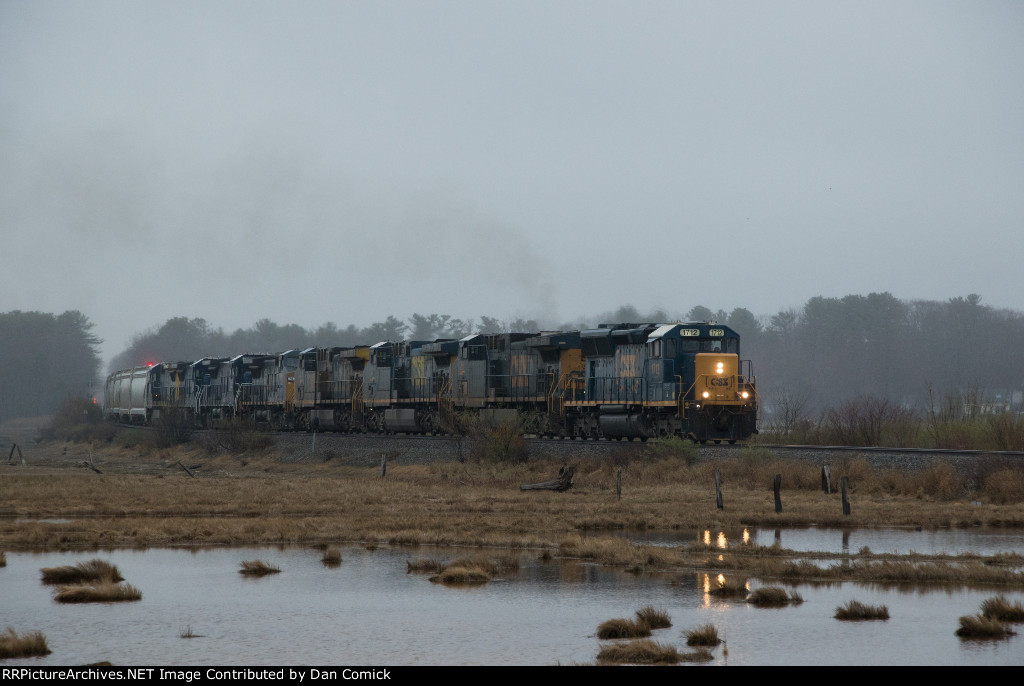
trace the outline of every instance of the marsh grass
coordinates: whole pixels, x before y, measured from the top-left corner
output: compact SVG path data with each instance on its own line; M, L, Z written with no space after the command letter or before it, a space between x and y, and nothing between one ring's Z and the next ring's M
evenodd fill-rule
M664 610L650 606L646 606L636 612L638 622L644 624L653 630L672 627L670 615Z
M444 569L445 564L438 559L418 558L420 559L407 560L407 573L425 573L438 574Z
M981 615L961 616L959 620L960 625L955 634L961 638L976 639L992 639L1003 638L1017 634L999 620L987 618Z
M686 631L685 634L688 646L714 647L721 643L716 627L709 623L692 630Z
M0 634L0 659L43 656L51 653L44 635L38 631L20 635L12 628L8 627L5 633Z
M488 571L474 564L450 564L437 574L429 578L431 582L447 585L475 585L487 583L492 578Z
M186 628L179 632L179 637L184 639L199 638L205 637L202 635L194 633L194 632L190 624Z
M484 555L468 558L458 558L445 564L431 577L430 581L447 585L473 585L486 583L504 572L517 572L519 568L519 560L517 555L509 553L494 557ZM407 572L432 572L439 563L435 560L426 560L422 561L407 561Z
M641 664L650 665L654 664L663 665L676 664L683 660L682 656L674 646L659 643L649 640L638 640L625 644L616 644L603 647L598 654L597 659L598 664Z
M850 600L845 605L837 607L834 615L835 619L842 620L856 621L875 620L888 620L890 617L888 609L886 605L876 606L871 606L855 600Z
M342 562L342 558L339 548L329 547L322 553L321 561L325 566L334 567L339 566Z
M984 600L981 606L981 615L988 619L992 619L1004 622L1024 622L1024 606L1020 603L1012 603L1004 596L1000 595Z
M778 587L761 587L753 591L747 598L747 602L757 607L775 608L779 607L783 607L789 604L798 604L803 602L802 596L797 593L789 594L784 588Z
M279 573L281 570L270 565L264 561L260 560L252 560L248 561L242 561L239 573L248 576L263 576L271 574Z
M73 565L41 569L42 583L47 584L76 584L92 582L109 582L116 583L124 580L116 566L101 559L95 559Z
M5 567L7 563L5 553L2 551L0 551L0 567Z
M598 639L627 639L647 637L651 635L651 627L642 621L637 621L629 619L618 618L605 621L598 626L597 635Z
M54 598L58 603L73 604L101 602L105 603L133 601L141 600L142 594L139 589L129 584L105 581L101 582L60 586L54 590Z
M741 577L727 578L723 577L716 580L714 587L710 589L709 594L716 597L723 598L734 598L738 597L745 598L748 592L748 579Z

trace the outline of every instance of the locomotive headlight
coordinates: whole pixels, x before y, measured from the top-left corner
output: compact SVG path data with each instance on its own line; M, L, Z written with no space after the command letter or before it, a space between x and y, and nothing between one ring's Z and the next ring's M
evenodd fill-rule
M743 399L747 399L749 397L749 393L747 391L743 391L745 392L742 392L741 396Z
M717 365L717 371L719 374L723 373L724 369L724 363L722 362L718 362Z
M708 391L704 391L702 394L703 398L707 399L710 395Z

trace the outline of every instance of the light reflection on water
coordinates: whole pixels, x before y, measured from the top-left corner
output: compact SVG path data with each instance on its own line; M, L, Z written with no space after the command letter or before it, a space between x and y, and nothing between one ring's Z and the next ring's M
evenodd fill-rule
M522 553L520 571L478 587L450 588L430 583L425 575L405 573L407 559L472 555L477 551L347 547L339 568L323 566L319 551L303 548L161 549L91 553L7 553L8 566L0 569L0 624L22 632L42 630L53 652L49 657L5 660L3 666L84 664L104 660L120 665L241 665L568 664L593 662L602 644L594 635L600 622L632 614L647 604L667 610L675 626L655 632L653 638L686 651L684 631L711 621L727 641L728 657L720 647L714 651L716 664L975 664L1024 664L1024 635L996 642L964 642L954 636L959 616L978 613L981 602L998 591L948 589L903 591L846 584L796 587L806 602L798 606L770 610L712 598L707 592L713 581L704 574L636 576L610 568L572 562L539 562L533 552ZM76 563L97 557L113 562L128 582L143 591L142 602L59 606L40 582L40 568ZM835 608L852 599L889 608L888 622L840 622L832 618ZM281 569L282 573L252 580L237 573L241 560L262 559ZM885 539L872 539L874 532L858 532L873 551L885 553ZM1020 537L1010 536L998 550L1021 552ZM811 531L782 531L782 545L796 548L790 539ZM1024 602L1024 591L1005 593L1012 602ZM179 638L188 627L202 638ZM818 532L830 540L842 533ZM747 531L756 542L763 532Z
M811 527L798 529L761 529L750 527L719 531L700 530L665 532L628 531L620 532L595 532L591 535L621 535L635 542L650 545L671 546L696 543L723 549L739 545L771 546L777 544L784 548L800 552L856 553L866 546L873 553L887 553L906 554L913 552L926 555L972 553L989 556L1002 552L1024 552L1024 531L989 528L918 531L911 529L862 529L850 530Z

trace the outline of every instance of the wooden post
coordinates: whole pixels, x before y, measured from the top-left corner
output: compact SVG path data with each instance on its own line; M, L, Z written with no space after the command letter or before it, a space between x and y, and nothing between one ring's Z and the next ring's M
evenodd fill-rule
M383 453L381 461L381 479L385 478L386 473L387 453Z
M195 473L186 466L179 460L177 463L190 477L195 478Z
M831 486L830 467L827 465L822 466L821 476L822 488L824 493L829 494L831 493Z
M714 473L716 492L716 501L717 509L722 510L724 509L723 500L721 489L721 477L720 470L716 469Z
M780 495L781 483L781 474L776 474L774 480L773 486L775 502L775 513L782 513L781 493Z
M850 515L851 513L850 504L848 498L848 477L841 477L842 506L844 515Z
M313 431L312 440L311 457L316 455L315 454L315 450L316 438L317 433L315 429Z
M617 497L617 501L621 501L621 476L622 472L621 468L617 471L616 493Z

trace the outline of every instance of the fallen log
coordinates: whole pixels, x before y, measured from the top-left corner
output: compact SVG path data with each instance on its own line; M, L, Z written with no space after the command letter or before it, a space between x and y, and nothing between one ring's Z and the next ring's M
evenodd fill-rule
M528 484L519 486L521 491L532 490L550 490L560 492L566 491L572 487L574 483L575 466L567 467L563 465L560 469L558 478L550 481L534 484Z

